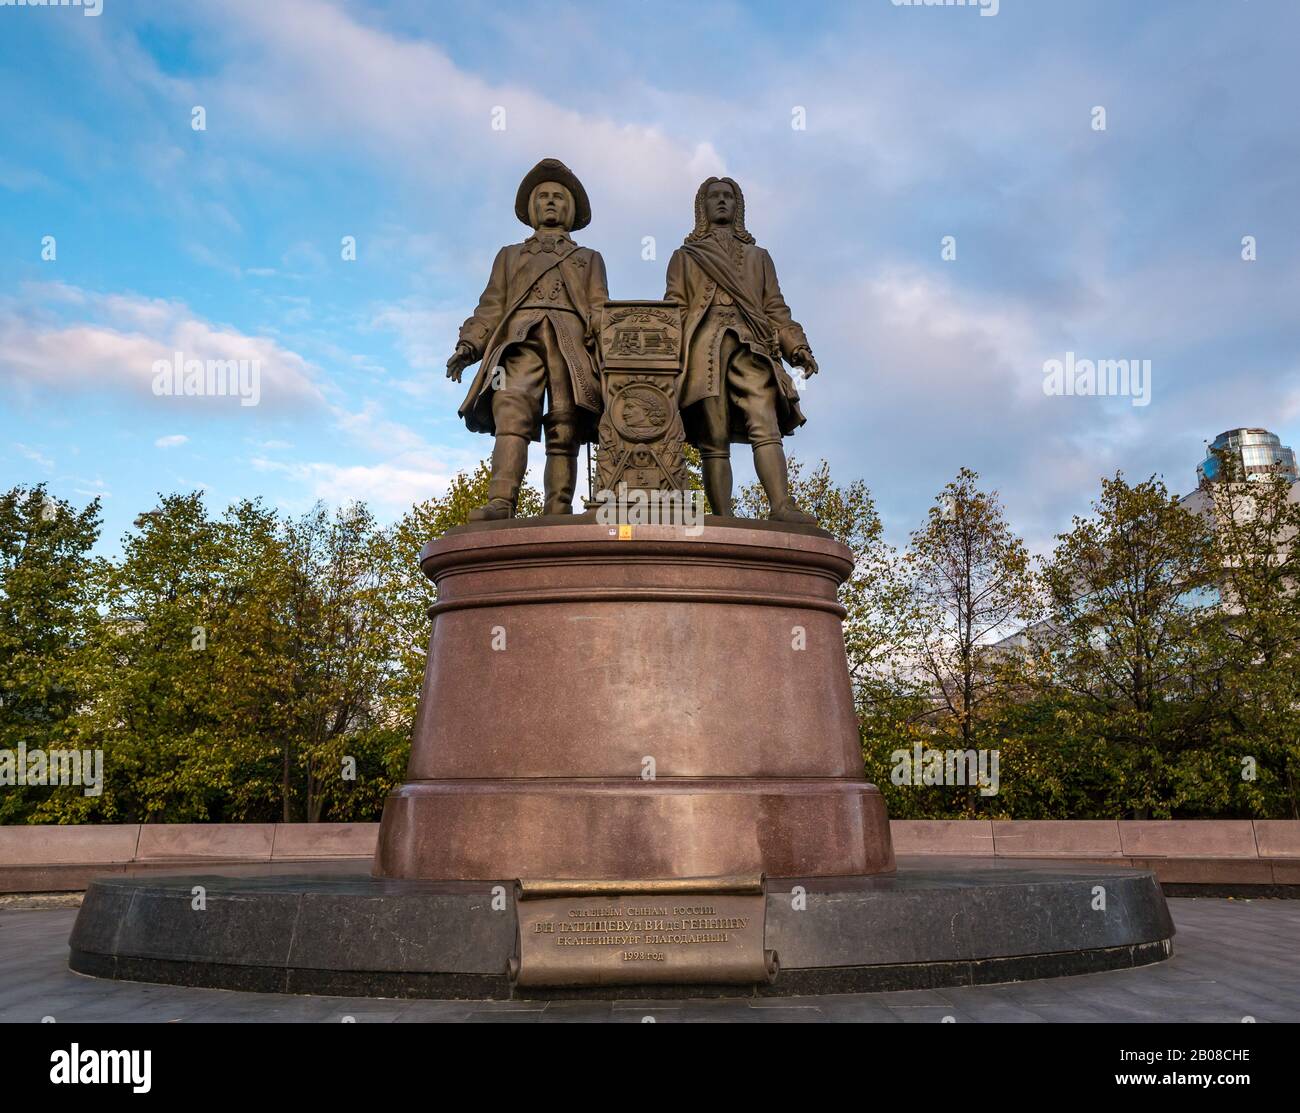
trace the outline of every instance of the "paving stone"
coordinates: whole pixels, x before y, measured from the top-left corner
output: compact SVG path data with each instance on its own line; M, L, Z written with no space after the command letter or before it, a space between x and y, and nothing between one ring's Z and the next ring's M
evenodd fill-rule
M686 1023L762 1023L765 1017L770 1021L777 1021L780 1017L779 1010L766 1011L751 1009L747 1002L691 1002L683 1011L682 1020Z
M828 1018L820 1008L811 1007L782 1008L778 1006L752 1010L760 1014L759 1021L765 1023L826 1023Z
M951 1004L935 1005L898 1006L888 1004L889 1011L904 1023L927 1023L936 1024L943 1023L945 1017L952 1017L954 1023L972 1023L974 1018Z
M680 1006L668 1008L648 1008L643 1010L625 1009L616 1009L611 1012L611 1020L615 1023L647 1023L647 1016L655 1023L681 1023L683 1019L683 1010Z
M285 1022L339 1023L346 1013L359 1023L428 1022L515 1023L605 1021L640 1023L648 1015L658 1023L788 1023L792 1022L937 1023L950 1014L960 1023L1169 1020L1182 1022L1239 1023L1247 1014L1260 1023L1300 1023L1300 901L1176 898L1168 902L1178 930L1172 959L1146 967L1063 978L942 989L816 997L556 1002L429 1001L265 994L102 980L68 971L68 941L76 908L0 908L0 1022L36 1023L46 1014L63 1021Z
M900 1017L887 1007L875 1001L841 1002L838 997L822 999L821 1010L830 1023L871 1023L894 1024L902 1023Z
M480 1011L472 1012L465 1018L468 1023L538 1023L542 1015L542 1010L511 1010L507 1011Z
M476 1003L459 1001L453 1002L423 1001L411 1001L396 1017L396 1023L438 1023L459 1022L465 1020L476 1007Z
M640 1012L658 1010L680 1010L686 1003L679 999L647 999L645 1000L617 1000L612 1003L612 1008L615 1013L624 1010Z
M609 1021L612 1017L612 1008L609 1002L583 1002L579 1003L549 1003L541 1017L541 1023L597 1023Z

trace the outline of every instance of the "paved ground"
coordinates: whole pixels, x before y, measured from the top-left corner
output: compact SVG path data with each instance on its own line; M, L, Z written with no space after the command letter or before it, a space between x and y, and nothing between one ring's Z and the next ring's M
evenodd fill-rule
M427 1021L509 1022L654 1021L661 1022L939 1022L950 1016L957 1022L1146 1021L1240 1022L1247 1015L1259 1022L1300 1022L1300 900L1171 899L1169 903L1178 931L1172 960L1137 970L982 987L768 1000L588 1003L442 1002L271 995L105 981L69 972L66 943L77 910L66 906L27 908L0 905L0 1022L36 1022L50 1015L58 1022L153 1021L281 1021L338 1022L349 1015L358 1022Z

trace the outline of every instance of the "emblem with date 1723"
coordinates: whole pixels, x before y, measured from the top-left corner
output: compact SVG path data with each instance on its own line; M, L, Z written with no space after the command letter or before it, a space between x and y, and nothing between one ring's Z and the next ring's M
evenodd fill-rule
M683 452L685 437L679 412L678 393L681 365L682 311L677 303L661 301L606 301L600 331L603 372L604 411L599 425L598 488L615 493L621 483L629 490L685 490L688 482Z

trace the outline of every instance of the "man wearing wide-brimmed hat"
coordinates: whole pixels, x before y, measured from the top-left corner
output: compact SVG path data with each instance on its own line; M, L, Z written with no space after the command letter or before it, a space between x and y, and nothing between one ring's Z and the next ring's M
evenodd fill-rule
M579 445L593 440L602 398L594 349L599 313L608 296L605 266L598 252L575 244L568 233L588 225L591 215L587 193L578 178L559 160L543 159L525 176L517 192L515 213L535 233L522 243L503 247L496 256L489 281L474 314L462 325L456 350L446 365L448 377L459 383L463 369L482 360L459 413L470 430L495 434L488 504L470 513L475 520L512 518L526 466L528 445L545 429L544 513L571 514Z

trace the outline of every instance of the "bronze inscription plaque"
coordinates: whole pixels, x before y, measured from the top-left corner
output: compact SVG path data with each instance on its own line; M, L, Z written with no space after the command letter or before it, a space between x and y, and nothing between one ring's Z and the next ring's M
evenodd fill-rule
M754 984L774 981L778 968L776 953L764 951L765 898L759 885L757 892L654 892L612 893L607 890L559 896L534 896L524 887L518 900L519 956L510 969L516 983L521 986L561 986L676 983Z
M676 303L663 301L606 301L603 306L599 336L603 367L607 369L645 370L656 369L677 373L681 364L682 310Z
M627 490L684 491L690 483L683 453L685 433L679 411L678 398L681 364L682 310L675 302L611 301L604 303L600 329L603 410L598 427L598 489L612 498L623 485Z

